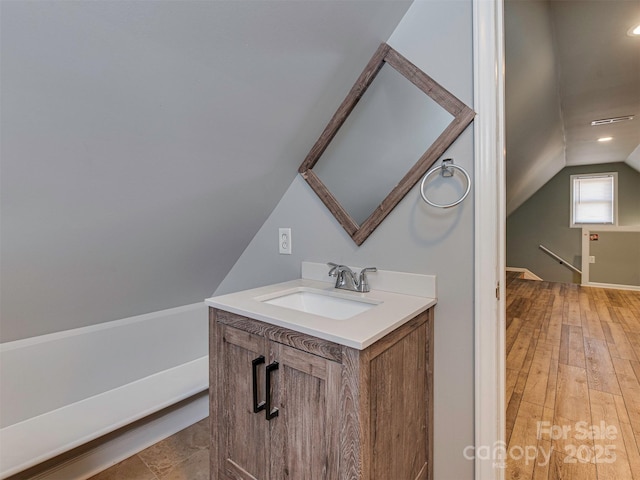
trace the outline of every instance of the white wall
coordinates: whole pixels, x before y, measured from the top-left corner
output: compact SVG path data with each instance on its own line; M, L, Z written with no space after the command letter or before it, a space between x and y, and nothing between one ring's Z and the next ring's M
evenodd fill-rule
M409 6L409 0L368 2L334 1L301 2L296 0L274 2L225 0L205 1L79 1L54 0L43 2L1 1L0 60L2 108L1 129L1 341L8 341L103 322L204 300L223 279L286 190L308 148L346 90L376 47L388 38Z
M423 202L416 186L361 247L357 247L299 175L291 184L279 203L215 293L219 294L299 277L301 260L320 262L331 261L355 265L376 266L382 269L434 274L438 277L438 304L436 308L435 335L435 478L439 480L460 480L473 478L473 463L463 458L463 449L474 442L473 281L473 194L459 207L447 210L434 209ZM443 1L427 0L414 3L387 43L392 46L468 105L473 105L472 20L472 5L470 1ZM450 157L473 174L473 132L469 127L442 157ZM293 254L289 256L279 255L277 245L278 227L291 227ZM318 136L322 130L323 125L317 131Z

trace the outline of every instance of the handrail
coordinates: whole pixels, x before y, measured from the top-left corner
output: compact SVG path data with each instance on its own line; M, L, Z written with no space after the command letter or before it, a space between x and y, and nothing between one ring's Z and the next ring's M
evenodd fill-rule
M565 265L572 270L581 275L582 275L582 271L580 270L564 259L547 248L542 245L539 245L539 248L552 257L557 260L560 264L564 264Z

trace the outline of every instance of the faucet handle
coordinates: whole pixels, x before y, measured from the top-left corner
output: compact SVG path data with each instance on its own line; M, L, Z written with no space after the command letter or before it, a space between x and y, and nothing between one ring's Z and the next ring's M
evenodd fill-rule
M376 272L378 268L374 267L366 267L361 270L359 276L359 286L358 288L360 292L369 292L370 290L366 273L369 272Z

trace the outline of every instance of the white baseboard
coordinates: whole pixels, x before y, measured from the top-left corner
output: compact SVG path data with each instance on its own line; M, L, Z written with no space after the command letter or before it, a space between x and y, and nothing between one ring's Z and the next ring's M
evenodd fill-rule
M523 278L529 280L542 281L543 279L536 275L532 272L526 268L516 267L506 267L505 270L507 271L520 272L524 273Z
M582 286L600 288L612 289L627 290L636 291L640 291L640 286L632 285L628 285L610 284L604 283L591 282L587 283L580 284Z
M145 418L50 460L41 465L10 477L6 480L85 480L96 474L195 423L207 417L209 412L208 391L204 391Z
M169 407L208 389L208 355L195 360L157 373L35 417L0 429L0 442L3 446L0 456L1 465L0 478L10 478L12 474L26 470L106 435L143 419L156 412L160 412Z

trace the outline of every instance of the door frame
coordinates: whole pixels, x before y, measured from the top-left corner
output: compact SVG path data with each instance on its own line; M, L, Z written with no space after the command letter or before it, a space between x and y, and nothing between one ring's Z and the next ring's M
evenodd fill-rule
M505 224L506 220L505 197L504 82L504 41L503 16L504 6L502 0L473 0L474 96L474 110L478 113L474 125L475 213L475 263L474 284L475 304L474 308L475 332L475 480L504 480L505 422L505 290L504 286L505 258Z

